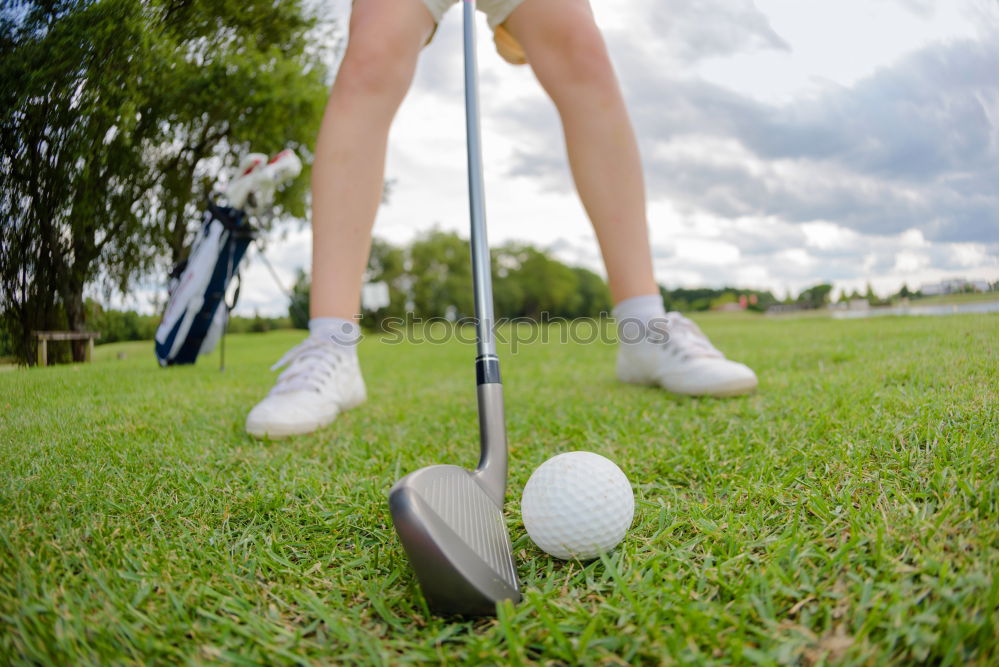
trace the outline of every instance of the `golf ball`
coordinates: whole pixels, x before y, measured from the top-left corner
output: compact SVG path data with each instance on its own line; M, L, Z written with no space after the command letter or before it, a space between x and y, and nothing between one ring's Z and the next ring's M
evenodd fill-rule
M533 472L523 491L521 502L523 523L530 537L539 548L556 558L588 560L612 549L622 540L633 519L634 499L629 481L619 467L607 458L591 452L576 451L557 455L546 461Z

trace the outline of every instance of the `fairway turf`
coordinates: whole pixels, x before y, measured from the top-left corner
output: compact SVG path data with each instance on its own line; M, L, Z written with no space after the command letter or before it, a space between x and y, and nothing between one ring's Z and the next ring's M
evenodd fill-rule
M274 381L267 367L303 336L297 331L229 337L225 374L214 355L192 367L158 369L150 343L98 347L95 363L0 373L0 662L54 664L204 662L265 663L499 663L982 664L997 663L997 315L855 320L704 317L699 321L718 348L758 370L759 393L736 399L691 399L615 382L613 345L528 344L513 353L501 345L511 457L506 513L525 599L519 606L501 605L498 618L468 621L430 617L391 524L386 493L401 475L433 463L473 467L479 455L472 344L387 345L371 337L361 345L370 401L316 434L267 443L244 435L244 416ZM614 460L631 480L637 499L635 521L623 544L608 557L585 564L557 562L532 546L519 519L519 495L533 468L558 452L591 450Z

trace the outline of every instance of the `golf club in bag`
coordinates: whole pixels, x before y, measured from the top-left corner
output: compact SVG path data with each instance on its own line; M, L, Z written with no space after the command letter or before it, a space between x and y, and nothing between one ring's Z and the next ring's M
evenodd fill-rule
M235 306L239 295L239 267L251 242L258 237L259 228L251 223L251 218L262 219L270 213L275 190L301 173L301 163L293 151L286 149L268 160L266 155L254 153L244 158L240 166L240 175L229 184L225 191L228 207L209 202L203 216L203 221L188 258L175 265L170 275L168 302L155 336L155 354L161 366L195 363L198 356L211 352L224 335L230 312ZM226 303L225 296L234 277L237 285L232 303ZM220 365L224 366L224 348Z
M389 492L389 503L394 525L431 609L443 614L486 615L495 613L496 602L504 600L520 601L520 591L503 513L507 472L507 448L501 380L493 330L494 319L489 250L486 237L475 43L475 0L464 0L465 94L471 234L471 248L477 332L476 376L480 434L480 460L474 472L454 465L436 465L413 472L398 481Z

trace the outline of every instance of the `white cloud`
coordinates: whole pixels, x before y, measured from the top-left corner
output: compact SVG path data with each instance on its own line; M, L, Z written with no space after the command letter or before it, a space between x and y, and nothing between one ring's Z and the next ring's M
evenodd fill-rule
M916 272L927 266L930 258L926 255L917 253L912 251L904 250L896 254L896 261L892 271L895 273L903 273L907 274Z
M706 239L687 238L676 241L675 250L676 255L684 258L688 262L708 267L714 267L732 264L740 260L740 249L731 243Z
M927 248L930 244L924 237L923 233L917 229L908 229L900 235L900 242L902 246L913 248Z
M823 250L842 249L850 247L857 243L858 237L857 233L833 223L822 221L801 224L800 227L805 234L807 246Z
M982 244L964 243L957 243L950 246L950 255L955 264L961 268L973 268L985 264L991 259Z
M877 70L930 43L977 37L982 28L975 13L963 2L945 2L923 3L915 13L913 3L878 0L842 0L834 3L806 2L799 0L757 0L757 6L769 18L775 32L788 43L789 49L737 53L698 64L696 74L706 80L768 103L782 103L819 94L833 87L851 86Z

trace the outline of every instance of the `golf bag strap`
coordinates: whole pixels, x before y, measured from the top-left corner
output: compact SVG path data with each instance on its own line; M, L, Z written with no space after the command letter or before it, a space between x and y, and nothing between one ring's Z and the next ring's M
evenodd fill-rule
M231 312L235 307L237 305L240 294L241 286L241 273L238 269L233 276L232 276L235 282L235 289L233 294L232 303L230 303L224 299L224 303L226 307L227 311Z
M213 218L221 224L231 234L233 238L250 239L257 239L257 230L246 221L244 212L239 210L228 207L220 206L208 200L207 208L211 213Z

